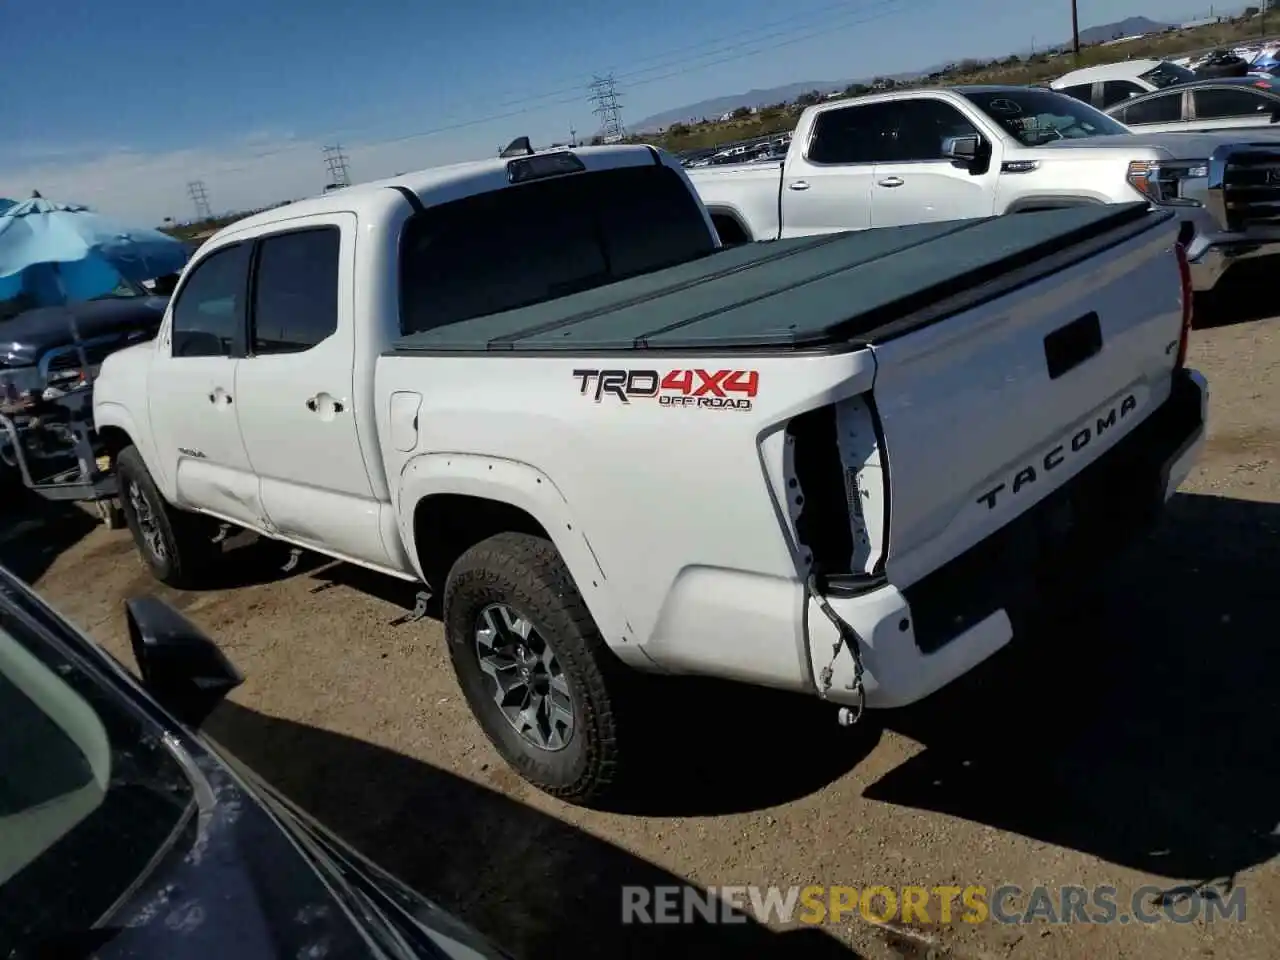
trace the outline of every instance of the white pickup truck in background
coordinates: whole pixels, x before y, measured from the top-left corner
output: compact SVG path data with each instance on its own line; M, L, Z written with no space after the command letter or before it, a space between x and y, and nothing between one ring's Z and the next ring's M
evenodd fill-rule
M1139 135L1089 105L1055 91L1020 86L960 86L869 95L811 106L801 114L785 159L781 163L712 167L689 172L725 243L1025 212L1076 205L1122 203L1143 199L1194 223L1196 232L1187 249L1196 291L1210 292L1235 260L1280 253L1280 139L1247 132Z
M161 581L190 586L218 561L225 524L428 586L438 597L456 676L479 723L505 759L534 785L576 803L599 801L617 782L647 702L625 697L631 671L703 674L815 694L853 711L906 704L927 696L1004 646L1057 563L1095 567L1159 509L1188 472L1203 437L1207 386L1184 362L1191 306L1178 222L1139 203L722 247L678 162L652 147L619 146L506 156L344 189L240 220L206 242L185 271L156 340L109 356L95 387L95 424L112 451L126 519L142 557Z

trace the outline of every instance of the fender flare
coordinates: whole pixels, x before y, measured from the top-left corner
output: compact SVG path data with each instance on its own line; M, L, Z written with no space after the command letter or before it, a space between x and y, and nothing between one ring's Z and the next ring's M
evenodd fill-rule
M732 221L741 231L747 242L754 242L754 233L740 212L730 206L714 203L705 205L709 218L714 226L715 219L720 218ZM717 239L723 240L719 236L719 232L717 227Z
M456 494L501 502L526 512L543 527L566 564L590 612L607 643L622 655L628 648L644 659L634 642L635 637L616 595L562 491L548 475L526 462L470 453L434 453L418 455L407 462L401 471L396 498L398 528L417 576L425 580L413 523L417 506L426 497L439 494Z
M1086 195L1070 194L1045 194L1022 197L1016 200L1005 209L1004 214L1011 214L1043 210L1096 205L1105 205L1106 201Z
M95 431L100 432L107 428L114 428L123 431L129 438L138 451L157 486L166 499L172 502L175 492L172 484L172 480L162 468L149 434L141 429L127 406L115 401L105 401L95 405L93 410Z

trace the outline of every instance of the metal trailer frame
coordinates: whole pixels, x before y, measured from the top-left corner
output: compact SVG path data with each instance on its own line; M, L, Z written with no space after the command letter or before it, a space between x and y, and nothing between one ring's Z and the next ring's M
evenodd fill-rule
M76 465L45 476L36 476L22 441L23 435L32 427L20 426L8 415L0 414L0 425L9 440L24 486L47 500L63 502L92 502L100 519L112 530L122 526L118 497L118 483L114 474L99 468L94 447L95 432L90 424L74 417L65 427L72 439L66 454L75 457Z
M44 402L65 406L68 413L67 423L58 423L71 438L65 452L68 457L74 456L77 465L46 476L36 477L22 441L23 434L33 429L42 429L37 415L36 423L20 425L9 415L0 412L0 425L11 446L24 486L47 500L62 502L92 502L100 518L110 530L124 525L118 499L118 482L113 472L100 469L94 444L96 433L92 424L92 394L95 372L90 364L76 323L73 317L70 324L74 351L78 352L83 385ZM42 363L46 389L50 386L47 365Z

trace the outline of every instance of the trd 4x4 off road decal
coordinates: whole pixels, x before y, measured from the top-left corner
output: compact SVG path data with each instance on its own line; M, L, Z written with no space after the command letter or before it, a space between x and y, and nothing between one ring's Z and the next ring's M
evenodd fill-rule
M573 376L579 381L580 393L600 404L605 396L611 396L625 404L637 399L656 399L661 406L743 410L752 410L752 400L758 392L759 372L754 370L673 369L668 371L624 369L604 370L581 370L573 370Z

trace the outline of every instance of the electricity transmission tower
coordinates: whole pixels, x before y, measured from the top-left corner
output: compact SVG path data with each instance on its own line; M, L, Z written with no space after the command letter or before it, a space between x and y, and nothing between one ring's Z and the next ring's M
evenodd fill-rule
M195 207L197 220L207 220L212 218L212 213L208 200L205 186L203 180L196 180L188 183L188 191Z
M594 105L593 113L601 118L601 133L606 142L620 139L625 133L621 117L621 108L613 74L602 77L596 76L589 86L590 98Z
M325 146L323 150L325 161L329 174L329 188L343 187L350 186L351 182L347 164L348 159L342 149L341 145Z

